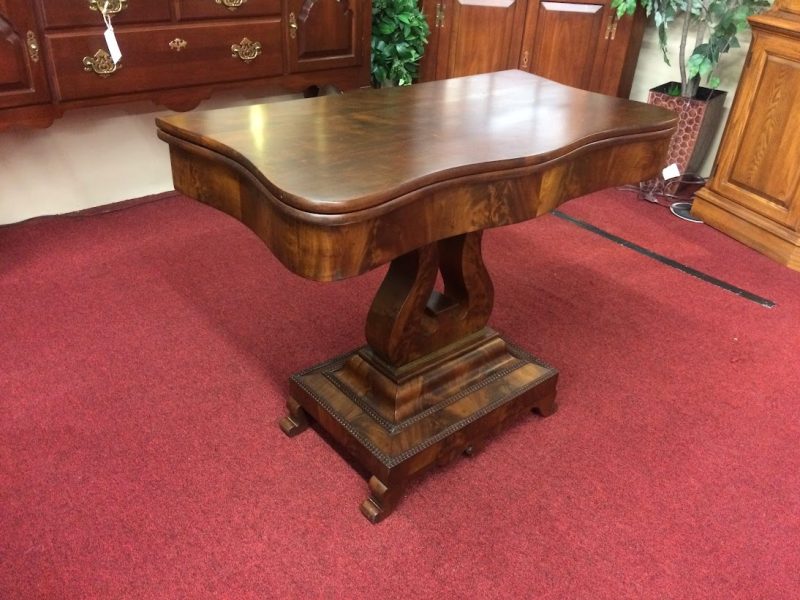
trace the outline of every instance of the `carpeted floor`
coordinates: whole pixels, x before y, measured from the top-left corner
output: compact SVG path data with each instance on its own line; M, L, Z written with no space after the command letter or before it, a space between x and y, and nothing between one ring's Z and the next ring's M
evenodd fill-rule
M687 275L553 215L485 234L485 255L497 289L492 326L560 370L559 412L547 419L526 416L475 456L435 471L416 482L387 521L372 527L357 510L367 491L364 477L312 430L290 440L278 428L290 374L363 343L363 321L382 272L330 284L306 281L287 272L252 233L227 216L177 195L103 214L45 218L0 229L0 599L19 598L721 598L797 598L800 590L800 276L707 227L678 220L665 209L616 190L570 201L561 211L776 302L770 309Z

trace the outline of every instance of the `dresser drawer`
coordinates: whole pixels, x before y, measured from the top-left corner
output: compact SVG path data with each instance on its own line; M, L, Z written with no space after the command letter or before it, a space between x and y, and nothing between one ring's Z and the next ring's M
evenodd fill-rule
M279 75L283 72L283 64L280 19L274 18L210 24L205 23L156 28L116 27L116 36L123 55L119 65L113 71L111 62L103 60L102 54L107 51L102 29L95 30L91 33L63 33L48 35L49 53L56 82L56 96L61 100L72 100L178 87L251 79Z
M89 26L103 26L103 19L101 13L98 9L98 5L103 6L106 0L41 0L45 28L73 28ZM114 26L135 23L169 22L171 17L169 0L109 0L110 17Z
M213 18L219 19L245 17L253 17L273 15L279 15L281 11L281 0L178 0L178 16L180 20L202 19Z

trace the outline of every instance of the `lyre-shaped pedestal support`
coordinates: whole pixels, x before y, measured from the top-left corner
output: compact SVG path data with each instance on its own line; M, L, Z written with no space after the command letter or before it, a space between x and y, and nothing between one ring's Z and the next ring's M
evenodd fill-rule
M487 324L493 305L493 286L482 259L481 250L481 231L446 239L411 252L394 260L372 304L367 320L366 339L375 354L392 366L398 367L429 354L482 329ZM445 285L442 293L434 289L439 272Z

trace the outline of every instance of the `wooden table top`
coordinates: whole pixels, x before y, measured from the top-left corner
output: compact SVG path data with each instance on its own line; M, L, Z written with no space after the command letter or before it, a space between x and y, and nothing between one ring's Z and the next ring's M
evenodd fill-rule
M669 130L675 126L675 114L650 105L578 90L520 71L506 71L380 90L364 90L343 95L195 112L159 118L156 125L165 133L228 157L253 174L278 200L297 210L320 215L340 215L377 207L406 193L462 177L488 174L545 163L601 142Z

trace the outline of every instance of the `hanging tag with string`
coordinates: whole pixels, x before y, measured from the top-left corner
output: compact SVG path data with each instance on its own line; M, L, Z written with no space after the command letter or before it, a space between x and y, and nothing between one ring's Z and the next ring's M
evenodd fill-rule
M106 27L104 35L109 52L112 60L115 64L119 63L122 56L113 28L108 10L108 0L106 0L101 10L102 17Z

